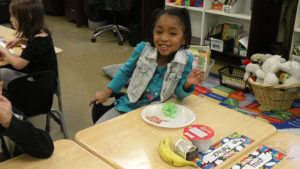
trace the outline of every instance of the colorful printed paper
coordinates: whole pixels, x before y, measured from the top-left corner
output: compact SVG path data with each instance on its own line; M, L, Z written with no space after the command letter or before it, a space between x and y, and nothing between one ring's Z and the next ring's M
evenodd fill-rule
M202 169L211 169L219 165L237 153L242 150L247 146L254 142L254 140L235 132L231 135L225 138L211 146L207 152L203 153L199 153L196 159L193 160L197 165L199 167Z
M231 167L233 168L230 169L270 169L272 168L283 159L285 155L282 153L278 151L263 145L262 146L257 149L257 150L253 152L247 157L242 160L238 163Z

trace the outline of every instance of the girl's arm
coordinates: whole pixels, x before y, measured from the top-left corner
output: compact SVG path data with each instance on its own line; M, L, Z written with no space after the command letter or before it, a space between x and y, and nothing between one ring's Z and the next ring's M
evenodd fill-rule
M192 73L192 63L193 59L192 55L190 55L186 65L182 74L182 76L175 90L175 95L180 99L182 99L192 94L195 88L195 85L188 82L187 79L190 73L191 71Z
M29 63L30 62L22 58L18 57L15 56L10 53L9 52L7 48L0 47L0 58L4 59L5 60L12 65L15 69L19 70L24 68Z
M104 102L111 96L112 92L112 90L108 88L106 88L106 90L100 92L96 92L94 95L94 97L90 102L90 107L93 103L98 104Z
M15 69L20 70L27 66L29 63L29 61L20 57L17 57L9 53L8 54L5 58L7 62L11 64Z
M50 136L47 132L40 129L34 127L29 121L25 120L21 120L14 116L12 116L10 124L6 130L5 129L4 135L8 137L25 153L37 158L47 158L51 156L54 150L54 147L53 142Z
M19 38L17 37L11 40L7 41L6 46L6 48L12 48L19 44L19 43L26 44L27 40L23 39L25 38Z
M141 42L141 43L137 45L129 59L125 64L118 72L115 76L110 83L108 87L109 88L115 93L119 93L124 86L125 86L132 75L134 70L136 66L137 61L140 55L144 48L145 48L146 44L145 42Z
M42 158L46 158L50 157L53 152L54 148L53 143L51 138L47 132L36 128L28 121L19 119L11 113L14 111L16 114L20 115L21 113L15 109L13 111L11 104L4 96L0 95L0 118L1 124L5 128L4 135L8 137L13 141L19 146L20 146L23 152L35 157Z
M187 78L185 83L184 84L184 90L188 90L193 84L199 84L203 81L205 76L205 72L203 71L198 70L194 69L196 70L192 70L189 74Z
M141 42L141 43L137 45L129 59L125 64L118 72L112 80L109 85L108 88L101 92L96 92L93 99L91 100L90 105L94 104L93 103L97 104L103 102L108 98L109 98L112 93L119 93L124 86L126 85L134 70L136 66L136 63L138 59L146 44L145 42Z

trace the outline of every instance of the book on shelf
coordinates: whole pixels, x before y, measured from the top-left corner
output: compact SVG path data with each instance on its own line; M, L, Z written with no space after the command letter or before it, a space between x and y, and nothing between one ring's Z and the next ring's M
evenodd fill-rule
M229 40L234 39L236 33L237 34L239 33L242 32L243 26L239 24L224 23L222 33L221 40Z
M239 33L235 34L234 41L234 45L233 52L234 54L244 56L245 54L246 47L243 46L240 42L241 39L248 36L248 33L244 32Z
M184 6L199 7L203 7L203 0L169 0L168 2L173 4L175 5Z
M209 45L211 50L212 50L220 52L227 52L229 51L236 55L245 56L247 55L247 39L243 40L241 45L241 42L238 40L240 40L248 35L246 32L243 32L243 24L237 22L227 21L225 22L227 23L213 25L209 30L205 39L204 38L205 45Z
M219 36L222 34L223 24L215 24L217 25L212 25L214 26L210 27L205 39L205 40L210 41L211 36L212 37L216 38L220 38Z
M213 36L218 35L216 34L221 34L222 33L223 25L224 24L215 24L217 25L213 25L211 28L210 35Z
M196 46L192 45L191 47L190 45L189 51L192 53L193 57L193 69L198 69L203 71L207 73L211 53L210 48L209 46Z

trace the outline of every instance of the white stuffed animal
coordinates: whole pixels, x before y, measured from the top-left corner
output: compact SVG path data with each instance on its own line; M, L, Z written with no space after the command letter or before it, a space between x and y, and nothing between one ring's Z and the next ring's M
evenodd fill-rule
M282 83L285 84L293 84L300 83L300 63L295 61L288 61L286 62L281 64L280 69L283 71L288 73L289 75L288 79L287 79Z
M257 54L254 54L251 56L251 60L254 64L255 62L258 63L260 65L262 65L265 60L266 60L272 56L271 54L267 54L255 53Z
M258 74L257 75L258 78L264 79L263 85L264 84L271 84L271 85L275 84L279 84L279 80L275 73L277 73L280 69L281 71L281 64L285 62L285 59L278 55L275 55L269 58L264 62L262 66L262 71L263 69L264 73Z
M246 80L251 76L255 76L256 78L256 82L259 83L263 83L263 79L257 77L257 72L258 74L264 71L261 70L261 66L257 64L250 63L245 67L245 71L246 71L244 75L244 81L248 81Z

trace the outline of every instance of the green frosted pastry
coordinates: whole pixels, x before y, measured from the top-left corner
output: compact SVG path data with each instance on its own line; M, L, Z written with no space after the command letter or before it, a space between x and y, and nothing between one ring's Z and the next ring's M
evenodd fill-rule
M175 103L172 103L168 102L163 105L163 109L162 110L164 115L166 116L174 119L175 117L175 115L174 114L178 111Z

